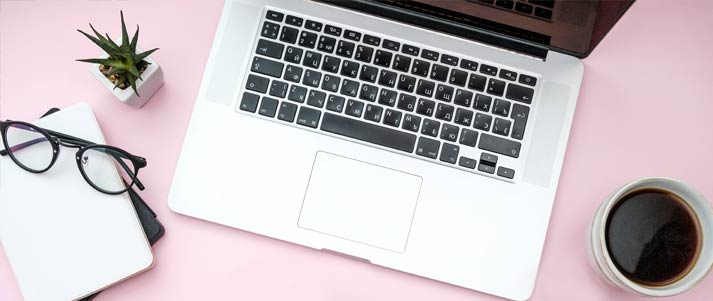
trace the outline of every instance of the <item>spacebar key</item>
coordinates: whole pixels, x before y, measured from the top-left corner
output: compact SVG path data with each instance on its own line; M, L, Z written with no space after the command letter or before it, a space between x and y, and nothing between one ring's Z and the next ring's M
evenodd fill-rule
M340 116L325 112L323 118L321 125L321 129L328 132L352 138L411 153L414 149L416 140L416 135L411 134L372 124L345 117Z

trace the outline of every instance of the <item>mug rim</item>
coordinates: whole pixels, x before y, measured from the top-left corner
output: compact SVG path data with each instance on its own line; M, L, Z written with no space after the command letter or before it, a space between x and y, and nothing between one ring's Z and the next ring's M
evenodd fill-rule
M704 231L705 225L699 209L694 208L693 203L702 203L710 215L713 212L710 205L702 194L686 183L676 179L665 177L648 177L631 181L609 195L605 201L605 205L597 225L597 242L602 250L601 255L607 268L617 281L639 294L650 296L670 296L682 293L697 285L713 270L713 258L708 258L707 262L702 261L706 246L711 249L710 242L706 244L706 239L710 241L713 237L706 238ZM647 183L655 183L657 182L669 182L674 188L661 187L661 185L651 185L651 187L665 190L674 193L688 205L695 216L697 224L701 233L701 247L696 256L695 263L685 275L672 283L657 287L640 284L629 279L621 273L614 263L610 255L606 241L606 225L612 209L625 195L638 189L645 188ZM689 277L698 264L704 264L704 272L695 278ZM684 190L693 195L693 199L686 198L681 195ZM600 265L597 260L597 266L602 269ZM713 218L709 215L708 219Z

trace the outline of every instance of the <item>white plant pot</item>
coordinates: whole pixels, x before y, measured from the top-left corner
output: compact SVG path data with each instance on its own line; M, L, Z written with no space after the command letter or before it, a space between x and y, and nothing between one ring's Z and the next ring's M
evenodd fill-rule
M125 89L118 88L114 89L114 84L102 73L97 64L91 64L90 71L117 99L126 104L137 109L143 107L154 94L164 83L164 78L162 70L158 63L150 57L143 59L149 63L145 71L141 75L141 79L137 79L136 83L137 89L139 95L136 94L130 86ZM143 51L139 46L136 51L139 53ZM107 58L108 54L104 54L100 58Z

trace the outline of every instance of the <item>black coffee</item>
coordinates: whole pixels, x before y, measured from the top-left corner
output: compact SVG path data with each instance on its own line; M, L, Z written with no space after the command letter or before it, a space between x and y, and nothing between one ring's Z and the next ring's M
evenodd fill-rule
M610 212L606 227L606 241L609 254L619 271L631 281L648 286L660 286L667 285L678 280L687 274L696 261L701 243L701 239L697 219L692 210L679 196L664 190L648 188L631 192L620 200Z

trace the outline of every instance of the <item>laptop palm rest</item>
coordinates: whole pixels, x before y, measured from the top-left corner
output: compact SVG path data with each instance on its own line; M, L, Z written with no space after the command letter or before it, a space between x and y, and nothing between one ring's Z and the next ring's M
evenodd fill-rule
M320 151L315 157L298 224L302 228L360 243L400 253L404 253L422 182L421 177L385 167L333 154Z

